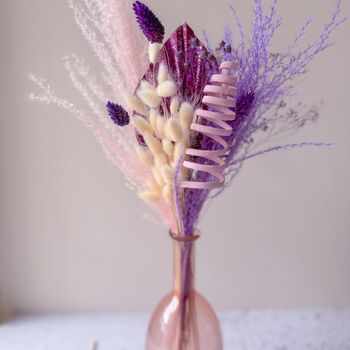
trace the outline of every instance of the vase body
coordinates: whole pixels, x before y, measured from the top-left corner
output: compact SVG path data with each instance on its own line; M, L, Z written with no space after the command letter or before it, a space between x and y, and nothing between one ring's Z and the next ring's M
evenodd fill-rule
M202 295L195 291L194 284L194 240L182 241L174 239L174 288L172 292L165 296L158 305L151 318L148 329L146 346L146 350L222 350L222 337L219 322L211 306Z

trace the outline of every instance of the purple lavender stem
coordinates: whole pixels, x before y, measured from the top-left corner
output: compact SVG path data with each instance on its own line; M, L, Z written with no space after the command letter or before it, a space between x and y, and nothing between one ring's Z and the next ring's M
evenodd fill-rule
M301 143L288 144L286 145L275 146L253 153L248 155L241 158L234 160L236 161L232 164L240 163L257 156L276 151L281 150L287 150L297 148L301 148L309 146L320 147L328 147L336 145L333 143L313 142L303 142Z
M228 140L231 145L230 151L226 157L226 174L229 181L237 174L244 160L278 149L286 149L311 145L317 146L328 145L320 143L307 143L278 146L249 155L249 150L254 143L253 134L273 128L281 124L280 133L284 131L283 125L287 124L288 130L301 128L307 121L308 115L299 117L294 113L287 113L281 118L276 118L268 113L272 107L278 105L281 100L291 96L291 80L295 77L305 73L307 65L315 56L331 45L329 41L331 35L346 19L338 19L340 12L340 0L337 1L336 9L319 37L313 42L298 50L298 45L312 20L308 18L285 53L271 53L271 43L275 33L281 24L281 20L276 18L277 0L273 1L270 11L265 15L261 0L255 0L254 16L252 26L253 32L251 40L247 41L243 27L233 7L231 9L236 19L238 30L240 34L240 44L227 50L222 47L219 57L219 63L226 60L233 60L238 63L237 100L236 120L232 123L233 131L232 135ZM198 220L200 212L206 200L210 194L208 190L185 190L185 200L186 214L184 220L185 232L192 232ZM203 137L200 141L200 149L215 149L218 145L208 137ZM210 174L199 172L194 174L196 181L210 181ZM226 29L224 40L228 42L233 40Z

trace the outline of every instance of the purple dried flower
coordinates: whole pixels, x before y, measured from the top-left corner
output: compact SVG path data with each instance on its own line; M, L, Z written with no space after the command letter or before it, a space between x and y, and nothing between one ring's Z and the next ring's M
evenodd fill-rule
M106 106L109 115L113 122L119 126L125 126L129 124L130 119L127 111L120 105L109 101Z
M154 43L162 43L164 37L165 31L163 26L159 20L151 10L144 4L137 0L133 5L134 12L136 16L137 21L141 30L148 40L149 42Z
M277 54L271 52L271 42L281 24L280 20L276 18L277 0L273 0L269 13L265 12L261 0L254 0L254 13L252 27L252 38L247 38L242 25L235 9L231 7L237 22L238 31L241 41L235 44L232 31L226 28L224 38L218 49L211 52L216 54L219 63L232 60L238 63L237 85L236 118L230 124L233 130L232 135L225 140L230 144L230 149L225 158L226 164L225 174L226 178L226 185L217 191L190 189L184 189L183 220L185 234L191 234L196 226L202 209L207 199L215 197L225 189L240 170L244 161L253 157L279 150L284 150L307 146L325 146L329 144L317 143L303 143L269 147L261 150L261 145L277 136L295 131L309 121L315 120L318 115L317 108L312 107L308 109L302 105L280 111L285 105L284 100L293 95L291 80L305 73L306 67L315 56L331 45L330 37L337 28L344 22L344 18L339 18L341 0L337 0L335 11L317 39L303 47L299 44L312 20L307 20L285 52ZM212 150L216 149L218 143L204 135L201 140L192 141L192 145L201 149ZM212 175L201 171L192 173L195 181L210 181Z

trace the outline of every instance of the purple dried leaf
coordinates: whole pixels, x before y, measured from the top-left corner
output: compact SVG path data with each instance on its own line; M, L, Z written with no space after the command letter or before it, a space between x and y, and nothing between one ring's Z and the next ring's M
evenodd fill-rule
M151 64L148 69L143 78L153 84L156 80L156 76L160 63L164 63L169 71L178 88L178 93L181 101L187 101L195 105L200 105L203 94L203 89L210 79L211 75L218 70L218 65L215 58L199 40L188 24L184 23L173 32L160 51L159 58L155 65Z

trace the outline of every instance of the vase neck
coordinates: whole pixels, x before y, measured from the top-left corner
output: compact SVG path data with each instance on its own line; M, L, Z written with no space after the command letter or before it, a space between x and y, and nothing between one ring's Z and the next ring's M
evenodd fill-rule
M195 254L195 245L194 241L187 242L183 242L174 240L174 290L176 294L185 296L190 294L194 290Z

